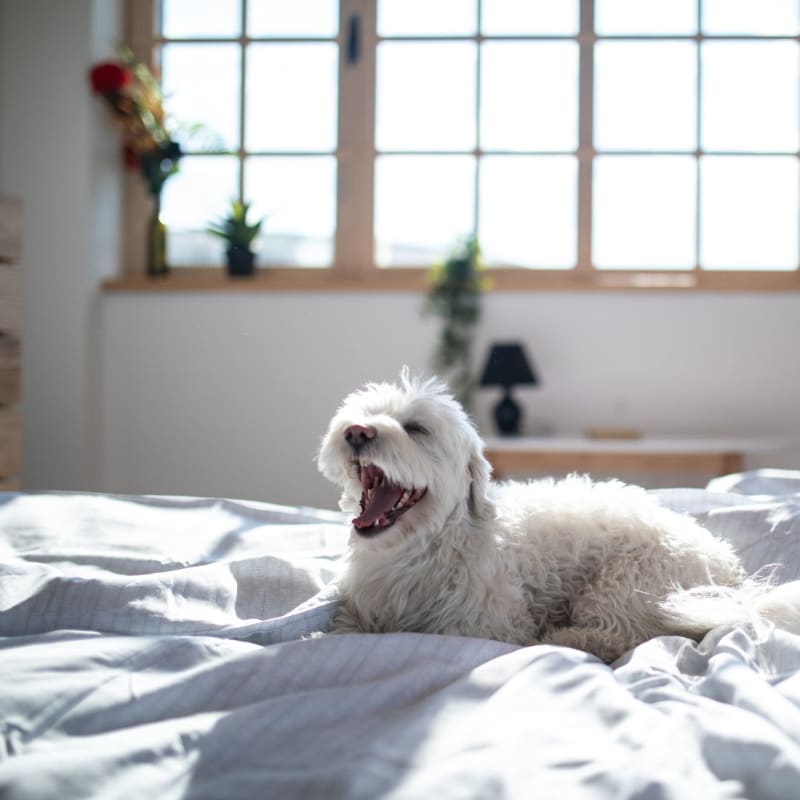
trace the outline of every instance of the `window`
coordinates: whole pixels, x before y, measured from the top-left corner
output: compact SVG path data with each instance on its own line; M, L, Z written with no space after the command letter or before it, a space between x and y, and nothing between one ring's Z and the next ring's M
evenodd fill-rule
M223 215L232 197L242 197L252 203L253 214L269 216L261 259L264 264L329 267L334 262L334 239L336 226L338 59L338 9L335 0L246 0L162 0L160 66L170 112L179 121L178 138L186 154L178 176L165 185L163 213L170 234L169 249L173 265L220 264L220 243L204 231L210 220Z
M315 276L323 282L364 282L370 286L421 287L423 271L461 236L477 233L498 288L601 287L800 288L800 25L796 0L334 0L163 0L155 4L131 1L133 30L141 29L144 14L157 20L153 38L137 44L160 64L170 111L183 125L180 135L186 154L179 174L168 182L163 205L173 266L220 266L220 244L203 230L236 196L252 202L255 213L267 215L259 261L278 276Z

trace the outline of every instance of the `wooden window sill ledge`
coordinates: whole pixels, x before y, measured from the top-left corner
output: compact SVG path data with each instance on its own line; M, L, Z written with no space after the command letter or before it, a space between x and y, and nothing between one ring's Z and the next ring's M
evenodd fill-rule
M174 269L164 278L126 275L104 281L102 287L105 292L279 292L318 291L322 292L385 291L421 292L429 289L428 270L423 268L376 269L365 273L348 273L332 269L276 267L258 269L253 277L229 277L222 268L198 268L183 267ZM800 271L782 272L645 272L588 270L542 271L503 268L490 270L491 287L497 291L650 291L772 292L800 291Z
M172 269L166 277L152 278L146 276L126 275L104 281L102 287L105 292L278 292L311 291L331 292L338 291L376 291L389 290L423 291L427 289L426 270L409 270L369 276L354 274L344 274L328 269L294 268L259 268L253 276L231 277L221 268L181 268Z

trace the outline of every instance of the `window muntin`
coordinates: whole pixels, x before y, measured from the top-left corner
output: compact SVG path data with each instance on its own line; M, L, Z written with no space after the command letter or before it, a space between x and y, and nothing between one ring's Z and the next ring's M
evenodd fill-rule
M198 107L227 118L203 144L186 158L165 199L168 226L189 243L173 264L220 264L219 245L203 256L202 230L180 232L183 224L198 224L213 202L225 206L232 157L237 164L235 183L268 219L263 264L349 268L337 259L336 226L348 209L335 203L352 196L352 183L339 173L353 161L348 137L375 149L358 158L360 184L368 164L371 218L345 221L349 235L369 237L373 266L426 266L460 234L477 230L490 264L534 275L547 270L584 277L614 271L798 271L798 14L795 2L711 0L558 2L377 0L377 11L362 16L361 47L376 49L357 66L375 70L374 84L403 85L403 73L418 95L379 88L374 103L375 132L371 141L338 119L339 141L330 141L339 108L348 107L347 79L337 67L329 71L339 82L317 105L317 120L304 119L297 150L291 151L291 125L274 141L299 94L319 91L313 80L282 96L285 109L274 131L248 117L281 102L281 86L266 103L251 98L260 78L247 72L248 54L257 48L325 45L338 58L349 40L337 22L363 10L360 0L334 0L212 2L163 0L163 57L167 87L181 48L234 45L244 65L226 98L212 104L213 80ZM302 175L315 209L303 216L303 191L292 192L291 166L309 163ZM176 211L202 182L197 174L209 175L204 210ZM403 67L403 57L426 55L427 78L413 78ZM512 81L505 100L498 89L516 69L537 79ZM192 92L175 89L175 103L187 108ZM212 6L220 21L210 26L201 9ZM460 53L460 59L436 58L435 53ZM219 169L208 169L210 158L221 158ZM417 112L424 96L429 118ZM291 6L293 19L276 16ZM238 132L238 148L228 145Z

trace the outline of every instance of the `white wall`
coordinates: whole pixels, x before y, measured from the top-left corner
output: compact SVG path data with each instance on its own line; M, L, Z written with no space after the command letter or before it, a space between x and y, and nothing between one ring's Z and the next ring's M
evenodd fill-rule
M411 294L128 294L98 295L98 278L114 269L116 226L107 223L118 215L119 181L115 141L85 83L88 65L110 51L119 19L115 0L0 0L2 91L0 99L0 191L21 193L26 204L23 477L25 489L86 489L247 497L299 504L333 506L336 494L317 474L312 459L324 427L343 395L364 381L392 377L404 362L417 369L428 365L437 325L419 314L422 298ZM493 339L525 339L545 382L541 388L518 391L529 416L546 419L565 432L600 425L632 426L656 433L771 434L786 436L800 432L800 358L800 294L771 295L589 294L488 295L478 350L480 359ZM478 394L475 417L487 430L493 391ZM800 453L782 457L779 465L800 467Z
M96 483L97 421L100 416L96 352L99 278L116 270L119 247L119 146L109 134L98 104L90 95L86 74L91 63L110 54L119 30L119 4L114 0L2 0L0 14L0 191L21 196L24 204L23 275L23 486L87 490Z
M429 363L436 323L420 316L421 297L409 294L377 295L367 293L342 295L114 295L105 299L105 407L109 426L105 452L108 487L120 491L232 495L302 504L332 505L336 494L315 472L312 459L325 425L344 395L367 380L392 378L404 362L423 370ZM481 359L491 339L520 338L527 342L543 380L542 388L517 390L530 422L541 417L567 433L593 426L631 426L654 433L691 433L715 435L778 435L800 431L800 360L793 356L794 343L800 341L800 295L618 295L489 295L478 347ZM477 395L474 414L483 429L491 432L490 409L497 393L488 390Z

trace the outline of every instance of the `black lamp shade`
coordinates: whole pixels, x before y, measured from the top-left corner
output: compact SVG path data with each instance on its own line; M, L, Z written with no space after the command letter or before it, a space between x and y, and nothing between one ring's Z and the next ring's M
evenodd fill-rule
M498 385L504 387L504 395L494 409L495 420L500 433L504 435L518 435L522 413L520 408L511 395L511 386L519 384L538 385L538 378L526 356L523 347L520 343L504 343L492 345L480 382L481 386L491 386Z
M488 386L497 385L505 387L521 384L538 385L538 378L526 356L522 344L514 342L496 344L492 346L480 381L481 386Z

